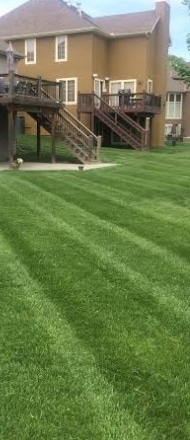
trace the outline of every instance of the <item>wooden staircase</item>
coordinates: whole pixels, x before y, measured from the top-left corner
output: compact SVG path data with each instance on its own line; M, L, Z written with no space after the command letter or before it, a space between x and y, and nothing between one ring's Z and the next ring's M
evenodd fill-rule
M94 108L94 115L101 121L106 125L124 141L128 145L134 149L138 150L142 150L148 148L148 138L146 130L142 126L136 122L129 116L112 107L104 100L98 96L94 94L95 105Z
M83 124L66 109L62 108L56 113L54 122L55 126L55 134L56 138L60 139L65 147L70 150L79 161L79 162L84 164L89 162L98 161L100 156L101 140L101 136L97 136L92 132ZM29 115L39 123L48 133L52 134L53 117L51 112L44 110L42 112L36 113L29 112Z

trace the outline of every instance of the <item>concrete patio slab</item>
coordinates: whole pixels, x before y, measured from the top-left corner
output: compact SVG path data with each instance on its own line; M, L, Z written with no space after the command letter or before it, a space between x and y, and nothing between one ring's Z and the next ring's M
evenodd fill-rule
M99 163L87 164L83 165L77 164L55 163L56 164L48 163L43 163L27 162L22 164L19 170L20 171L80 171L80 167L84 166L83 167L83 171L98 169L104 168L111 167L115 166L117 164L107 163ZM0 171L12 171L7 163L1 163L0 166Z

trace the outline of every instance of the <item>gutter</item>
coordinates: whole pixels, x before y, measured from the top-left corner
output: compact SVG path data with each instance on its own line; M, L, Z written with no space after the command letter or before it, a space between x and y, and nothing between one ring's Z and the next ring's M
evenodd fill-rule
M155 29L157 25L160 20L161 17L159 15L158 17L152 28L150 32L151 32L152 34Z
M159 20L159 18L151 30L147 31L134 32L126 33L127 32L121 33L113 33L107 32L102 29L95 27L85 28L81 28L70 30L55 31L47 32L41 32L25 34L19 35L20 34L14 35L6 35L2 37L4 40L8 41L12 41L16 40L33 38L44 37L52 36L65 35L71 35L85 33L92 33L99 34L109 39L119 38L126 37L132 37L145 36L148 38L150 34L152 34L153 31Z
M94 27L89 27L91 28L80 28L71 30L67 29L67 30L56 31L56 30L48 32L41 32L25 34L19 35L21 34L10 35L6 35L2 37L3 39L7 41L7 40L11 41L20 39L24 39L40 37L56 36L61 35L67 35L83 33L88 33L98 31L98 29ZM103 31L100 30L101 33L105 35L109 35Z

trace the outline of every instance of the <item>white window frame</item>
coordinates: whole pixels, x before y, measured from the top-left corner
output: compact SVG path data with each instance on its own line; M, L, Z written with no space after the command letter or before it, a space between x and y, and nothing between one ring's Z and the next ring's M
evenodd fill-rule
M171 133L172 128L173 124L171 123L166 123L165 126L165 136L166 136ZM182 125L181 123L178 123L177 134L178 135L180 136L181 135L181 131Z
M112 94L111 88L113 83L114 84L121 83L121 90L124 89L124 83L134 83L134 91L131 92L135 94L137 89L137 79L125 79L127 80L121 79L123 80L119 79L117 80L111 80L109 84L109 93ZM110 96L109 105L113 107L119 107L119 95L117 96Z
M66 35L57 35L55 38L55 61L58 62L64 62L68 61L68 36ZM65 39L65 58L61 59L58 58L58 38L59 38L62 37Z
M36 38L29 38L25 40L25 64L36 64ZM34 43L34 60L32 61L28 61L27 58L27 42L29 41L33 41Z
M67 99L68 97L68 85L66 85L66 101L65 99L64 104L69 105L75 105L77 104L78 88L78 78L76 77L70 77L72 78L68 77L70 78L60 78L56 79L57 82L64 81L66 81L66 84L68 84L68 81L75 81L75 100L70 102L69 100L69 103Z
M153 93L153 80L149 79L147 81L147 93L151 93L149 94ZM151 92L149 92L149 86L151 83Z
M179 92L168 92L166 98L166 114L165 116L167 120L181 120L183 116L183 93ZM174 95L174 103L175 105L177 101L176 100L177 95L181 95L180 110L180 115L179 117L173 116L169 116L167 112L168 111L167 108L167 104L173 101L169 101L168 98L170 95Z
M131 93L136 93L137 87L137 79L124 79L124 80L119 79L117 80L110 80L109 87L109 92L111 95L111 88L112 84L119 83L123 84L122 85L121 89L124 89L124 83L129 83L133 82L134 84L134 92Z

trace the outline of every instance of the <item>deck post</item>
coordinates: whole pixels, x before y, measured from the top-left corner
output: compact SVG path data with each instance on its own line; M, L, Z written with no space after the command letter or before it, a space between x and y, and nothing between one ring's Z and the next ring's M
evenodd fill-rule
M14 93L14 71L10 70L12 71L9 71L9 87L8 91L9 97L12 97Z
M13 160L13 156L14 140L14 136L15 132L14 127L14 113L12 109L9 109L8 114L8 154L9 162L10 164Z
M145 126L145 148L149 149L150 147L150 117L146 117Z
M97 136L97 152L96 157L99 162L100 159L100 153L102 142L102 136Z
M37 94L39 99L41 99L41 92L42 84L42 80L41 76L38 76L37 87Z
M90 117L91 121L90 122L90 130L94 133L95 126L94 123L94 112L95 111L91 112Z
M52 142L51 159L52 163L56 163L56 144L55 140L56 136L54 135L56 135L55 131L56 125L56 114L54 111L52 114L52 123L51 132Z
M78 97L77 112L77 118L80 122L81 118L81 110L80 112L81 102L80 91L78 91Z
M41 149L41 127L38 121L37 124L37 157L39 160Z
M62 105L64 102L64 92L63 83L61 80L59 83L59 100Z
M16 155L17 145L17 112L15 109L13 112L13 143L12 141L13 149L13 156Z

